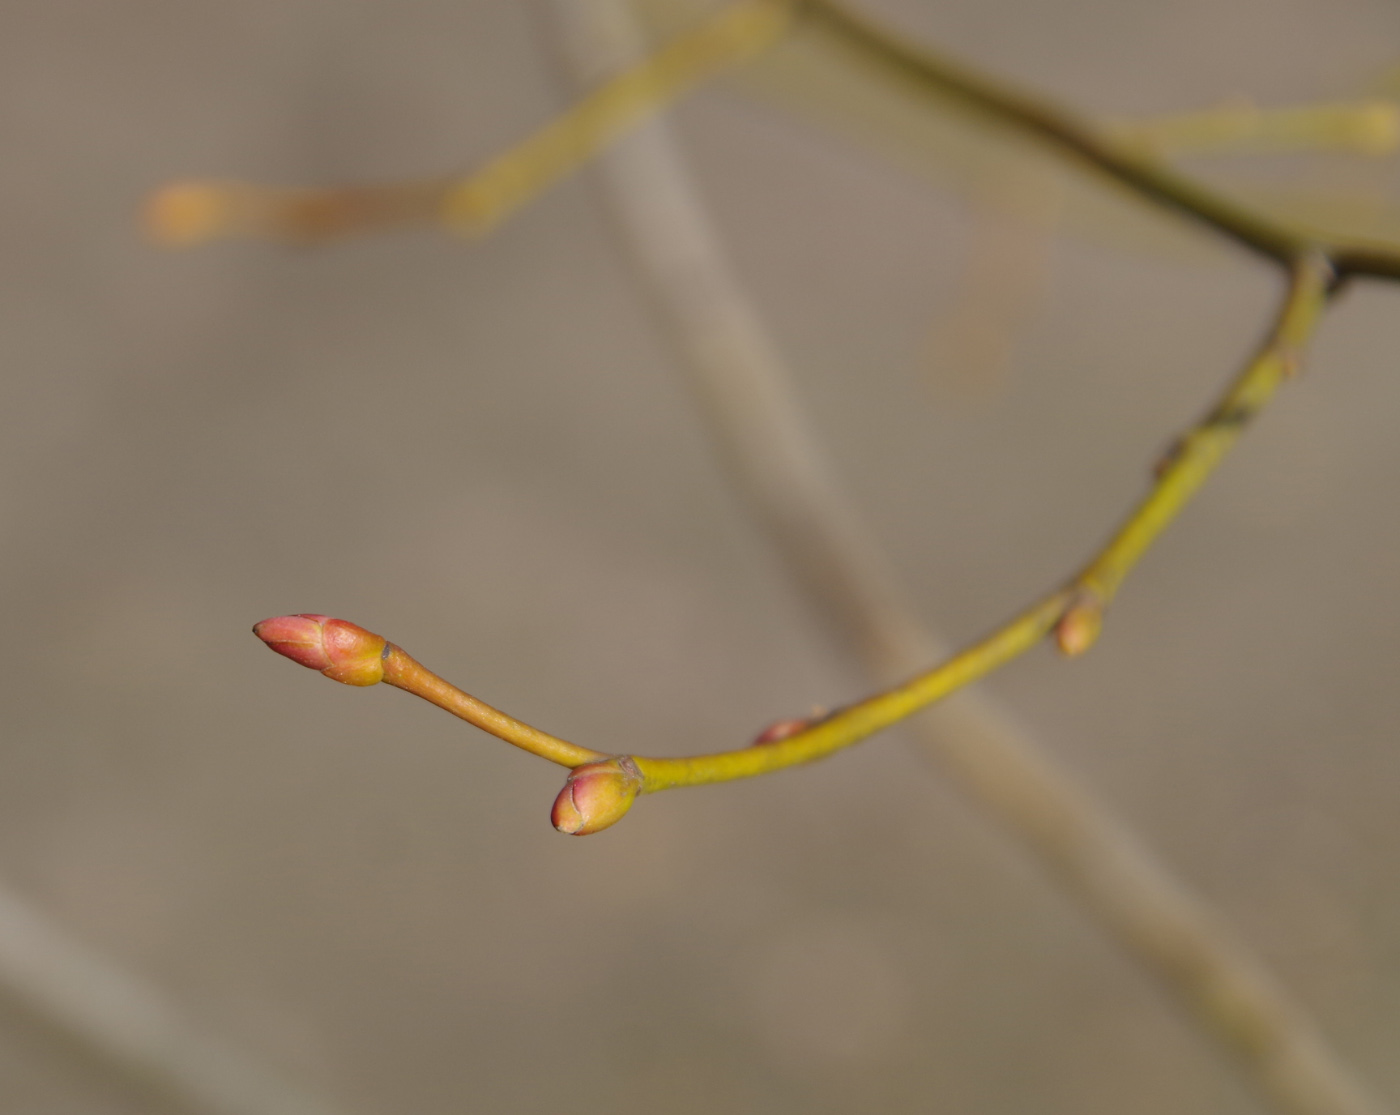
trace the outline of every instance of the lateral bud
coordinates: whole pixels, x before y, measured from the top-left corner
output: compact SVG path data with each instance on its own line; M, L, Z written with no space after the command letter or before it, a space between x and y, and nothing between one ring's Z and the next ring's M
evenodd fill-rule
M628 811L642 787L642 776L631 759L625 756L617 756L584 764L573 769L556 799L551 814L551 820L555 828L562 833L579 836L592 834L613 825Z
M315 669L332 679L349 685L366 686L380 682L384 676L384 661L392 647L385 639L350 622L318 614L298 614L267 619L255 625L252 631L273 650L309 668Z
M830 718L832 712L824 707L814 706L810 715L803 717L780 719L770 724L751 741L750 746L756 746L778 742L800 733Z
M1103 604L1097 596L1084 590L1072 601L1054 628L1054 638L1061 653L1069 657L1075 657L1081 655L1091 648L1099 636L1103 621Z

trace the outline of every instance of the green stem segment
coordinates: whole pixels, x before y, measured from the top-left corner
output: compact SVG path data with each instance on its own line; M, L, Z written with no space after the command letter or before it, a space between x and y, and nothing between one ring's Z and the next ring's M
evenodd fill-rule
M1256 354L1207 417L1184 435L1158 471L1156 482L1116 534L1080 574L989 636L926 673L839 711L791 735L735 750L684 758L628 757L642 777L641 792L750 777L822 758L857 742L999 668L1053 632L1066 653L1079 654L1094 642L1103 613L1131 569L1217 466L1246 425L1294 370L1331 292L1348 273L1400 278L1400 253L1380 248L1356 248L1316 240L1229 201L1124 146L1070 114L953 65L848 11L838 0L743 0L603 88L496 166L495 186L477 195L459 194L464 210L499 215L718 68L759 52L781 36L794 12L803 14L809 28L834 35L857 59L940 97L958 101L1055 145L1154 202L1186 214L1287 268L1291 282L1275 325ZM384 679L525 750L571 769L611 757L552 736L485 704L430 672L392 644L385 650ZM492 205L477 204L489 193Z
M1303 348L1315 329L1335 281L1335 271L1325 256L1308 252L1291 267L1289 288L1275 323L1253 358L1203 420L1179 439L1160 467L1156 484L1115 535L1075 581L1104 605L1114 597L1122 580L1213 471L1250 422L1268 402L1281 384L1297 372Z
M624 756L642 776L641 793L752 777L814 761L850 746L979 679L1026 652L1052 631L1059 633L1062 649L1078 654L1092 643L1102 613L1127 575L1165 527L1173 521L1234 444L1246 423L1266 404L1283 381L1295 373L1301 351L1314 330L1335 282L1335 273L1325 256L1310 252L1291 266L1291 281L1275 323L1260 348L1208 415L1182 437L1149 491L1114 536L1080 574L988 636L925 673L843 709L789 736L733 750L680 758ZM611 757L554 737L483 703L429 671L393 644L387 645L383 680L429 701L520 748L571 769Z
M1117 533L1079 575L987 637L927 673L842 710L804 730L783 739L738 750L678 759L632 758L644 779L643 792L750 777L818 759L851 745L967 685L1024 653L1067 619L1090 608L1096 621L1127 575L1164 528L1173 521L1234 444L1245 424L1265 405L1280 384L1296 371L1301 351L1314 330L1333 286L1334 272L1325 257L1310 252L1291 267L1291 282L1275 323L1260 348L1206 418L1183 437L1153 485ZM1075 654L1087 648L1098 629L1095 621L1073 648Z

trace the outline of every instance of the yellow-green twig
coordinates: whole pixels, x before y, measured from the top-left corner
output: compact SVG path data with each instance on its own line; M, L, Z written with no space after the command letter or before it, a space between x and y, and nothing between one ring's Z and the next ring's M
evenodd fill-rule
M1224 196L1178 172L1076 114L955 63L851 10L842 0L804 0L805 24L843 48L854 60L901 82L906 87L920 88L941 102L959 104L1051 145L1064 154L1120 183L1142 198L1195 220L1285 267L1314 249L1325 255L1338 276L1365 275L1400 280L1400 250L1390 246L1324 240Z
M538 132L448 191L443 203L443 220L462 231L477 233L490 228L551 185L572 172L628 130L662 110L684 93L723 69L764 52L787 32L796 5L795 0L745 0L730 6L595 90Z
M626 758L641 776L640 793L753 777L820 759L852 745L964 687L1018 657L1054 631L1064 651L1079 654L1093 643L1105 608L1132 567L1166 526L1175 519L1235 442L1244 426L1267 402L1283 380L1296 371L1302 349L1314 329L1332 289L1335 274L1324 256L1308 252L1291 267L1289 287L1275 322L1261 346L1206 418L1184 435L1157 473L1152 487L1111 540L1079 574L989 635L930 670L781 737L733 750L688 757L611 756L564 741L488 706L425 669L397 646L386 644L382 680L423 698L536 755L570 768L612 757Z
M789 371L733 273L689 178L677 140L660 122L603 161L600 170L621 243L673 340L739 493L843 648L880 680L945 656L913 616L871 533L825 466L824 454L803 417ZM1280 1109L1298 1115L1378 1115L1382 1108L1353 1076L1304 1011L1196 895L1096 801L1057 770L1051 757L974 693L965 690L906 722L946 776L1006 832L1016 835L1094 922L1160 978L1199 1026ZM622 0L547 0L566 42L565 52L583 80L639 51ZM626 766L598 772L593 781L613 792L588 811L606 824L627 802ZM775 738L795 725L786 721L764 734Z
M252 237L305 243L417 224L441 223L464 235L484 235L641 122L671 106L679 97L724 69L764 52L787 32L800 0L739 0L677 38L634 67L608 81L527 138L467 176L383 185L292 190L240 182L192 180L172 183L153 195L146 208L146 226L154 238L168 246L181 247L232 237Z
M1103 611L1130 570L1165 527L1175 519L1238 438L1242 428L1267 402L1282 381L1296 371L1301 350L1312 332L1329 295L1334 274L1326 258L1309 252L1291 267L1289 288L1275 323L1262 345L1208 416L1183 436L1158 473L1152 488L1105 547L1070 583L1033 605L992 634L928 672L835 713L808 728L779 740L709 755L665 759L631 756L644 779L642 792L751 777L822 758L855 743L991 672L1027 651L1049 632L1056 630L1063 650L1079 654L1093 642Z
M631 757L643 777L643 794L675 787L727 781L764 774L819 759L850 746L984 676L1022 654L1040 641L1063 615L1071 596L1063 589L1032 606L996 632L933 669L895 687L840 710L801 731L781 739L713 754L679 758Z
M799 8L817 26L835 34L862 57L945 98L951 97L1049 141L1161 205L1180 210L1288 268L1292 278L1289 295L1270 339L1206 420L1185 435L1160 469L1154 488L1100 554L1069 585L1052 593L988 637L925 674L852 705L783 739L737 750L679 759L634 757L644 779L643 792L752 776L825 757L903 718L1017 657L1053 629L1066 653L1080 653L1094 642L1104 609L1124 577L1163 528L1176 516L1295 363L1331 288L1348 270L1400 278L1400 255L1385 249L1350 249L1317 241L1218 196L1135 152L1122 149L1104 133L1063 112L944 61L851 13L835 0L742 0L613 80L530 139L448 193L457 199L447 206L459 224L490 224L520 205L628 128L719 68L763 50L781 35ZM498 735L564 766L596 760L600 754L553 737L498 713L423 670L417 684L401 685Z
M1282 382L1297 371L1303 347L1314 330L1336 277L1328 258L1315 252L1303 255L1291 269L1290 288L1273 331L1246 368L1206 417L1178 440L1158 467L1158 479L1152 490L1106 546L1078 576L1073 586L1081 592L1073 609L1101 610L1112 599L1127 574L1208 477L1254 416L1264 407ZM1077 653L1087 645L1064 648Z

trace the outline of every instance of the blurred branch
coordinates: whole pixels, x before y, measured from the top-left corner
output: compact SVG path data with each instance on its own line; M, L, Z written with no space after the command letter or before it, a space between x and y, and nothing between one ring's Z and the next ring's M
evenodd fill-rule
M71 936L59 925L0 883L0 998L16 1005L86 1056L93 1056L139 1086L193 1111L219 1115L335 1115L337 1110L252 1059L239 1048L207 1032L154 989Z
M1372 98L1334 103L1318 103L1266 109L1243 97L1204 110L1106 122L1104 130L1120 144L1138 146L1144 153L1158 156L1276 152L1312 152L1332 150L1376 157L1392 154L1400 145L1400 104L1388 99Z
M312 242L421 223L440 223L465 234L483 234L635 127L722 70L764 52L782 38L797 20L803 32L822 36L852 62L945 102L957 103L1042 140L1121 183L1146 200L1181 213L1284 265L1313 249L1325 254L1341 279L1356 274L1400 279L1400 249L1332 241L1273 219L1176 173L1145 151L1139 139L1090 122L1006 84L964 68L855 13L839 0L737 0L600 86L554 120L469 176L367 187L298 190L219 181L174 181L151 197L144 216L149 233L167 246L186 246L233 236ZM1362 130L1394 131L1394 122L1371 119Z
M627 132L717 72L766 50L787 31L794 11L794 0L739 0L596 89L526 139L468 176L379 186L296 190L238 182L190 181L171 183L149 199L144 220L155 239L171 247L189 246L223 238L250 237L306 243L418 224L442 224L464 235L483 235Z
M661 121L648 126L601 160L597 168L624 252L677 349L744 502L769 535L842 646L853 647L875 681L944 653L909 617L913 613L868 530L832 476L797 402L793 379L727 261L669 128ZM1123 827L1071 783L989 703L967 692L911 722L921 741L993 820L1016 834L1056 873L1091 916L1179 996L1203 1030L1233 1052L1259 1088L1286 1110L1321 1115L1378 1111L1327 1047L1312 1024L1243 947L1218 925L1203 903L1182 889ZM573 70L586 83L637 55L641 44L619 0L548 0ZM1241 382L1199 428L1214 431L1223 415L1262 403L1267 381L1276 383L1292 350L1310 328L1327 276L1326 268L1301 268L1274 334Z
M1111 132L1041 98L961 66L851 10L842 0L803 0L803 29L825 37L859 63L924 92L941 103L953 102L1041 140L1126 187L1145 200L1180 213L1285 266L1312 250L1324 254L1341 280L1356 274L1400 280L1400 249L1332 241L1292 227L1210 190L1140 151L1134 144L1117 141Z
M1066 169L1059 160L1027 158L1018 152L983 174L984 180L968 195L970 245L955 294L939 312L931 336L940 385L963 399L1001 395L1020 333L1041 305L1049 280L1048 265L1056 233L1063 229L1067 204ZM1273 152L1306 153L1343 152L1375 159L1394 154L1400 146L1400 102L1373 97L1337 102L1264 108L1243 97L1195 111L1103 121L1102 128L1119 144L1156 158L1190 155L1236 156ZM1313 204L1325 204L1322 194L1308 190L1302 196ZM1362 208L1351 198L1345 210L1354 216Z

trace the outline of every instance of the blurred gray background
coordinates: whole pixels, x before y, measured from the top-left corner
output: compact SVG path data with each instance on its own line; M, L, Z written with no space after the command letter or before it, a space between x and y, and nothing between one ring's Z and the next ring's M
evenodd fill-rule
M894 732L806 771L644 800L613 832L571 841L547 823L562 774L394 690L339 688L270 655L247 631L266 615L318 610L369 626L488 702L599 749L679 754L739 744L769 721L863 692L724 483L674 360L618 254L587 178L566 183L485 242L414 232L305 251L242 243L168 255L143 242L135 216L148 190L190 174L308 184L432 175L477 163L548 118L569 95L529 5L507 2L48 0L0 5L0 314L4 624L0 752L0 876L82 938L165 991L208 1026L357 1114L414 1112L1163 1114L1264 1110L1159 992ZM1383 1094L1400 1098L1400 797L1397 526L1400 289L1360 284L1327 321L1310 365L1127 586L1098 651L1072 664L1037 650L987 687L1224 913ZM737 85L696 96L675 117L739 268L783 344L834 458L937 630L959 641L983 632L1080 563L1143 488L1151 460L1233 372L1267 319L1277 279L1253 260L1162 218L1156 238L1069 233L1053 244L1046 285L998 383L971 390L937 336L975 246L968 201ZM1400 47L1400 10L1384 0L1227 0L1167 6L1104 0L909 0L870 6L965 57L1091 111L1116 115L1201 107L1244 93L1266 104L1340 99L1374 87ZM0 993L0 1111L22 1115L177 1111L92 1061ZM1360 184L1384 202L1394 167L1340 156L1201 164L1255 183Z

